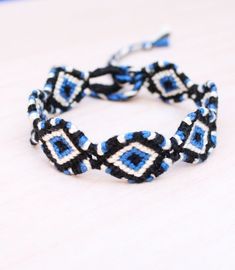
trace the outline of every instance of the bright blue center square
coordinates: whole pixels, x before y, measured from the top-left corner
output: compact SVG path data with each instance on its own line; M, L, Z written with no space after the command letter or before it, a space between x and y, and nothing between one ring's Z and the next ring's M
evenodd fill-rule
M52 145L55 152L59 159L61 159L67 156L73 152L73 150L71 146L65 139L63 136L55 136L49 140Z
M204 141L205 131L199 126L195 126L193 132L191 136L190 141L191 144L199 149L202 149L204 145Z
M140 150L133 146L131 150L129 150L121 155L120 159L124 165L131 169L135 171L139 171L144 165L149 158L150 158L150 154L144 152Z
M70 81L69 79L65 78L64 77L63 82L60 88L60 94L66 101L70 101L70 99L74 92L76 87L76 84L75 83Z
M170 76L165 76L161 78L160 81L161 86L164 88L167 93L175 90L179 88L178 87L176 80L175 81L174 77Z

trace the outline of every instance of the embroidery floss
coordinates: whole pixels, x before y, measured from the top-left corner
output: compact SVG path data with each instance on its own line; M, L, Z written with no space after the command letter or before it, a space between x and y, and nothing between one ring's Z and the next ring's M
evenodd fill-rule
M131 183L139 183L152 180L169 169L172 164L180 160L190 163L198 163L204 161L216 146L216 127L218 100L217 89L215 83L209 81L202 85L194 84L175 64L167 62L157 62L139 69L128 66L120 66L116 63L124 56L137 50L154 48L168 45L169 34L164 34L153 42L145 42L127 47L114 54L106 67L89 72L84 72L65 66L52 68L43 90L34 90L29 98L28 114L33 124L30 142L34 145L40 143L45 154L58 170L68 175L85 173L88 169L100 169L118 178L126 178ZM142 87L146 87L151 93L156 94L165 102L181 102L187 98L193 100L197 108L194 112L189 113L181 123L173 136L168 138L156 132L148 131L130 132L123 135L115 136L103 142L95 144L90 141L83 132L78 129L71 123L55 116L64 112L71 108L83 98L87 96L115 101L127 100L133 97L140 91ZM92 84L89 80L107 74L111 75L114 82L110 85Z

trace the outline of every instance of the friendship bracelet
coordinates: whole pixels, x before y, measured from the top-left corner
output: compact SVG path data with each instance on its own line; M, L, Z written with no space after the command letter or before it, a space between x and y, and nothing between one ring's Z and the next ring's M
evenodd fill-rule
M43 90L34 90L29 98L28 113L33 125L30 142L34 145L40 143L43 151L54 166L60 171L68 175L81 174L90 169L100 169L118 178L125 178L131 183L139 183L152 180L166 171L174 163L181 160L190 163L198 163L206 160L208 156L216 145L216 126L218 99L216 86L213 82L209 81L201 85L195 84L173 63L159 61L139 69L128 66L120 66L117 62L124 56L132 52L143 49L150 49L155 47L168 46L169 34L164 34L153 42L145 42L133 45L123 49L114 54L106 67L89 72L84 72L65 66L52 68ZM129 132L123 135L115 136L105 141L98 143L91 142L84 133L75 127L75 125L56 116L70 109L86 96L115 101L123 101L134 97L145 86L151 93L156 94L166 103L181 102L187 98L193 100L197 107L195 111L188 114L181 123L173 136L168 138L156 132L148 131ZM91 83L91 79L105 75L112 75L112 84Z

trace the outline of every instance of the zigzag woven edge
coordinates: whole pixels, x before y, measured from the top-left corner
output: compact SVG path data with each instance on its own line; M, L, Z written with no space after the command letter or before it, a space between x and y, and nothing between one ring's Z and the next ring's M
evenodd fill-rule
M126 178L130 182L138 183L151 180L163 173L175 162L180 160L190 163L197 163L206 160L208 156L216 145L216 125L218 100L217 89L214 83L208 82L203 85L194 84L176 65L168 62L157 62L134 72L131 67L109 67L91 72L81 72L68 67L58 67L52 69L43 90L34 90L30 96L28 110L29 116L33 123L33 128L31 139L32 144L40 143L45 154L57 169L67 174L78 174L83 173L89 169L100 169L118 178ZM71 108L83 98L87 96L117 101L126 100L136 95L144 85L151 93L159 95L164 102L180 102L187 98L192 99L198 108L195 112L190 113L181 123L175 134L169 139L155 132L148 131L130 132L124 135L115 136L102 143L95 144L89 141L85 135L71 123L56 117L49 120L48 116L61 113ZM111 85L90 84L90 78L101 76L107 74L111 74L115 82Z

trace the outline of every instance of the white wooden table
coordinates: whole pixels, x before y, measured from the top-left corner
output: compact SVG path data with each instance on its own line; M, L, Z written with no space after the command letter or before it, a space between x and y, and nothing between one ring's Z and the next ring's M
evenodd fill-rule
M149 269L168 270L175 269L206 270L235 269L235 124L235 77L235 22L234 15L235 5L233 0L214 1L162 1L158 0L114 1L73 1L20 1L0 2L0 92L1 96L0 117L1 126L0 185L0 269L18 270L57 269ZM28 141L31 128L26 113L28 96L32 89L41 87L51 66L57 64L68 64L85 71L104 65L109 56L120 47L142 39L151 39L165 25L170 26L173 34L171 47L137 55L124 60L133 64L144 65L160 59L166 59L178 63L195 82L203 83L210 78L217 83L219 90L218 146L207 162L200 165L179 164L153 182L139 185L131 185L98 171L91 171L78 177L69 177L59 173L49 164L40 150L31 146ZM114 103L86 98L74 110L64 115L66 119L70 119L95 142L102 140L123 132L145 129L155 130L166 135L171 135L185 115L194 108L190 102L168 106L153 98L148 92L144 92L128 103Z

